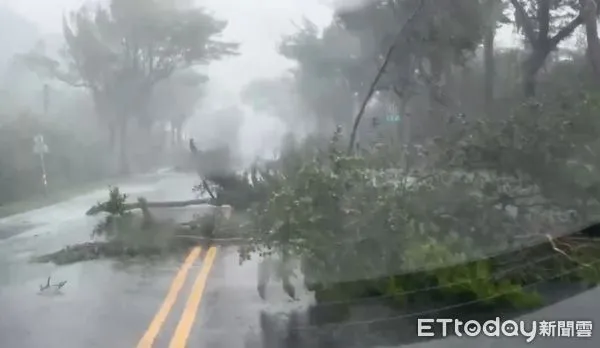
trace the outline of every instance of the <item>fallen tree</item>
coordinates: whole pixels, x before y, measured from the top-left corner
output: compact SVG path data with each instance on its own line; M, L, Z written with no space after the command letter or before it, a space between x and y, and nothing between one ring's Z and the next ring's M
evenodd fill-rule
M206 204L207 200L202 199L186 201L164 202L149 202L143 197L138 198L137 203L126 203L127 195L120 192L119 187L112 187L110 191L108 200L93 207L88 211L88 215L92 215L102 212L109 213L94 229L91 237L100 237L104 239L70 246L56 252L34 258L35 262L53 262L57 264L64 264L101 258L158 257L183 252L193 246L200 245L232 243L232 239L227 237L235 234L239 221L233 215L233 208L227 205L217 206ZM155 219L148 208L174 208L194 205L203 206L202 210L193 220L180 223ZM140 209L143 214L133 214L134 209Z
M226 203L231 199L239 203L239 196L215 195L211 189L211 185L217 189L217 193L222 193L218 186L224 184L231 191L238 192L243 196L254 191L234 174L230 175L231 160L228 152L221 149L213 151L199 151L190 139L191 161L202 183L193 189L208 194L211 198L176 201L149 202L145 197L139 197L136 202L127 202L128 195L120 192L119 187L110 187L108 201L97 203L87 211L86 215L91 216L103 213L108 214L95 228L92 233L93 237L101 236L107 239L67 247L54 253L35 258L39 262L53 262L61 264L105 257L120 257L153 256L176 252L194 245L203 244L242 244L248 240L238 236L240 228L244 223L243 213L233 216L234 207ZM190 221L177 223L156 220L149 210L153 208L163 209L189 207L196 206L204 208ZM245 201L255 201L257 196L250 196ZM141 218L132 211L141 210Z
M124 211L129 211L137 209L141 209L145 205L146 208L177 208L198 205L206 205L211 201L208 199L193 199L195 200L175 201L171 201L151 202L147 201L144 203L139 202L133 203L125 203L123 206ZM108 202L103 202L105 203L100 203L90 208L85 214L91 216L97 214L101 212L105 212L110 213L110 207Z

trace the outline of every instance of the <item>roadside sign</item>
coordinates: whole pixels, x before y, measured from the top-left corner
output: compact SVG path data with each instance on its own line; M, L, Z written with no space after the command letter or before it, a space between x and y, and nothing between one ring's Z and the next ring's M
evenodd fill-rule
M386 117L386 121L392 123L396 123L401 121L401 116L396 114L392 114L394 115L387 115Z

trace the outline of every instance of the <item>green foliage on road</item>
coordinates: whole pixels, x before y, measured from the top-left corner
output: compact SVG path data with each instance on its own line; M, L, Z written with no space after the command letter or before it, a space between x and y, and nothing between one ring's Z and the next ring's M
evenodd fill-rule
M180 252L185 250L193 245L192 241L178 240L174 238L176 226L166 223L148 223L151 218L134 213L126 209L127 194L121 192L120 187L109 187L107 201L98 204L91 209L107 213L93 229L91 237L100 239L95 241L69 246L55 252L36 258L35 261L42 262L52 262L56 264L66 264L103 258L154 257L158 257Z
M477 301L483 306L528 307L539 305L543 299L535 290L539 282L565 281L595 284L599 281L598 241L583 237L558 237L599 219L600 209L597 172L600 131L598 120L598 97L589 93L561 93L538 103L525 103L517 107L505 118L458 122L444 138L435 139L420 148L399 148L382 143L351 154L343 151L342 135L337 133L327 148L316 148L309 142L290 147L277 160L247 176L221 181L219 195L229 204L247 207L251 222L240 232L252 242L241 248L241 257L246 259L256 252L282 260L299 259L307 287L316 291L318 300L326 302L381 296L394 305L406 305L415 301L433 301L449 303ZM489 255L503 255L486 260Z
M97 240L68 247L34 259L39 262L52 262L56 264L66 264L103 258L160 257L179 254L199 244L211 244L214 238L223 238L232 237L244 220L242 216L237 215L229 219L223 219L219 207L210 207L204 213L200 212L192 221L182 224L171 221L163 221L154 218L144 197L138 197L139 211L134 210L131 204L127 202L128 195L121 192L120 187L109 187L107 201L97 204L88 211L94 215L101 212L105 214L92 231L91 237Z
M165 126L170 125L172 143L178 145L182 139L182 129L204 92L204 84L209 79L194 68L237 54L238 43L223 41L220 36L227 26L227 22L217 19L207 10L190 3L150 0L111 0L104 6L90 7L86 5L62 17L62 31L66 46L58 52L47 52L42 44L27 53L16 57L15 62L44 78L85 90L89 94L99 128L105 131L102 135L113 155L118 155L122 172L129 172L130 162L141 156L138 151L147 157L157 153L146 151L149 143L157 144L157 149L164 151Z
M270 254L282 263L298 258L308 288L316 291L318 301L327 302L381 296L395 305L407 305L419 294L443 302L478 301L484 305L526 307L543 301L536 290L539 280L598 283L597 242L586 237L557 237L600 220L598 117L600 94L587 60L594 57L595 20L586 25L588 43L572 49L560 46L561 42L572 37L583 19L576 1L451 1L444 5L428 0L383 0L335 11L334 18L323 30L308 22L280 45L280 52L297 63L291 76L250 83L243 95L257 111L274 113L294 129L301 125L326 136L339 124L345 131L327 146L315 146L312 138L281 152L280 158L261 170L259 184L247 179L247 189L220 192L223 197L245 201L255 189L261 195L247 208L252 221L243 232L253 244L240 250L243 259L255 252ZM526 43L526 49L495 47L496 28L510 23ZM402 124L382 127L378 121L391 114L406 115ZM347 140L358 133L358 147ZM505 256L483 260L500 252Z

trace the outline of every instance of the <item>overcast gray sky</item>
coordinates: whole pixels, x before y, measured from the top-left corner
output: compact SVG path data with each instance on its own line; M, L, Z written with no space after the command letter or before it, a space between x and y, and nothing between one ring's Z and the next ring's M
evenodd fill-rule
M196 0L196 3L213 10L218 17L230 21L225 33L227 39L238 41L243 44L241 57L211 64L209 72L215 85L212 89L213 93L236 96L240 86L257 77L276 75L290 66L289 62L276 54L275 48L281 37L294 31L293 21L299 22L304 15L318 24L327 24L331 17L331 10L327 3L353 5L367 0ZM45 33L61 33L61 16L64 11L72 10L91 0L0 0L0 1L37 24L40 30Z
M220 18L228 20L229 25L224 34L226 39L242 43L242 56L211 64L209 71L212 82L212 93L228 98L235 98L240 87L256 77L275 76L290 66L289 62L276 54L275 48L282 36L294 32L293 21L299 22L303 15L318 23L325 24L329 21L332 11L322 4L323 0L196 0L197 3L211 9ZM62 13L79 7L90 0L0 0L2 2L37 24L40 30L45 33L60 33Z

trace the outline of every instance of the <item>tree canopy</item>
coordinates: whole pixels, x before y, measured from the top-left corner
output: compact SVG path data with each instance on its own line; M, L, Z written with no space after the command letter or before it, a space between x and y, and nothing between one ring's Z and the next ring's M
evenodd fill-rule
M63 33L67 46L61 54L62 60L53 59L42 52L32 52L21 59L29 66L75 87L84 87L90 91L98 115L109 128L113 145L118 131L121 144L125 141L129 120L137 120L140 125L149 128L154 123L153 114L148 112L148 106L157 84L172 77L175 72L192 68L237 53L238 44L219 40L219 36L228 23L217 19L204 9L182 5L176 2L152 0L111 0L108 6L84 7L63 18ZM123 155L125 146L121 145Z

